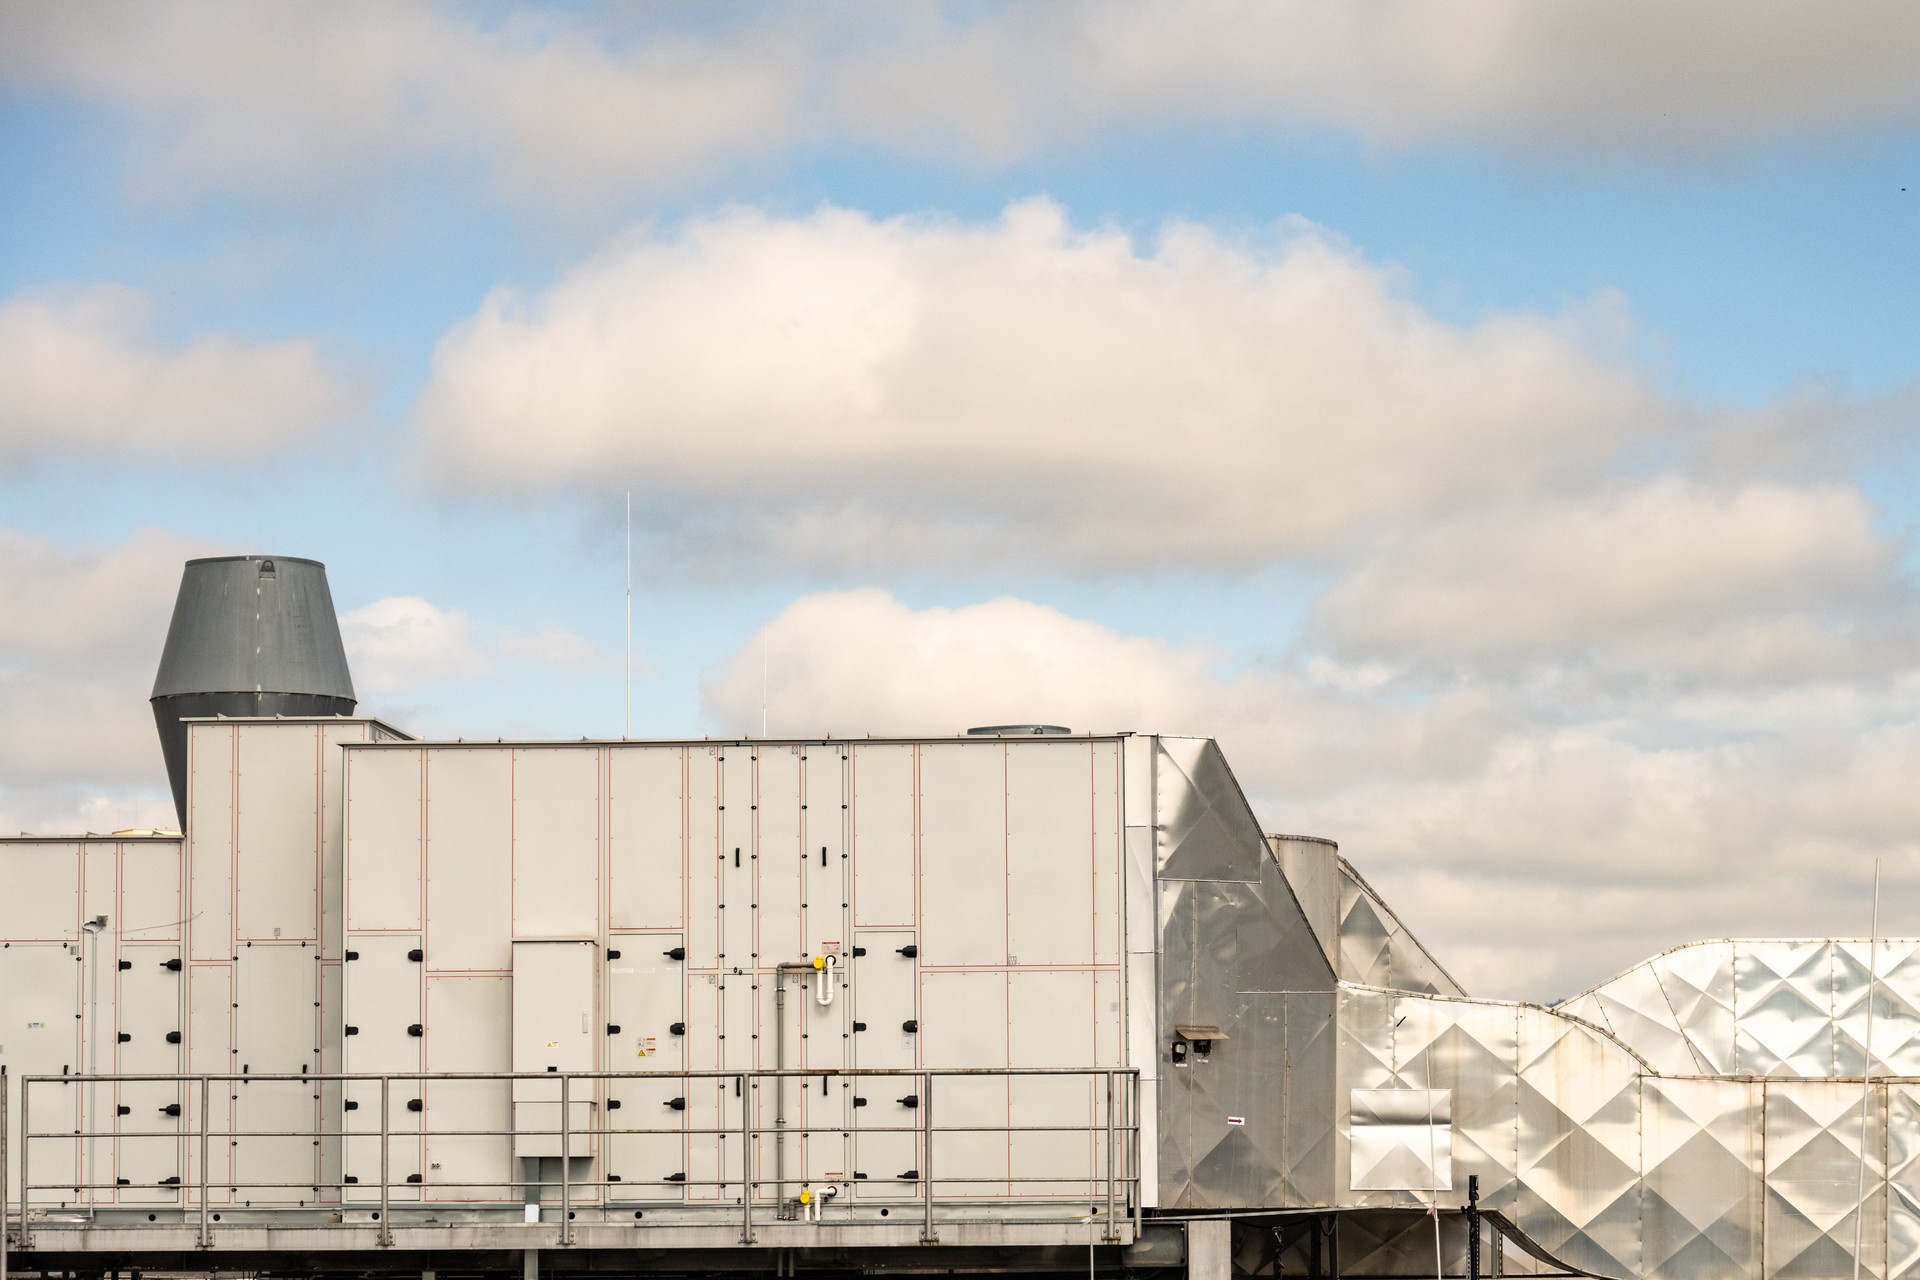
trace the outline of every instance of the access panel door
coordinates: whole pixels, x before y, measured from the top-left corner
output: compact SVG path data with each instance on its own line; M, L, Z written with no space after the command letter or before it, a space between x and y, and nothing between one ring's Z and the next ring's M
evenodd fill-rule
M420 1080L423 1038L422 962L418 935L350 935L344 965L344 1067L349 1074L366 1077L389 1076L385 1111L386 1163L390 1200L417 1199L422 1175L421 1112L408 1104L422 1100ZM344 1160L345 1200L378 1199L382 1165L382 1092L379 1078L349 1079L344 1089Z
M122 944L119 953L118 988L118 1052L115 1070L122 1075L170 1075L182 1072L185 976L179 943ZM187 1100L178 1081L121 1081L116 1087L117 1177L121 1182L117 1199L124 1204L174 1204L179 1202L182 1169L182 1120Z
M618 935L610 939L607 964L608 1070L623 1073L608 1081L609 1176L618 1179L609 1190L614 1200L655 1202L684 1200L685 1192L688 1081L678 1073L684 1069L686 967L682 933Z
M862 1071L883 1069L903 1074L855 1077L853 1092L854 1174L856 1199L883 1200L915 1199L919 1193L918 1080L909 1070L919 1065L918 965L916 935L910 931L856 930L848 974L853 1013L854 1066Z
M577 941L517 941L513 945L512 1065L516 1073L561 1074L596 1070L596 1046L604 1031L596 1022L600 956L596 943ZM520 1157L561 1157L585 1157L594 1154L593 1084L590 1080L569 1082L565 1126L561 1117L562 1089L560 1081L516 1080L513 1087L515 1150Z

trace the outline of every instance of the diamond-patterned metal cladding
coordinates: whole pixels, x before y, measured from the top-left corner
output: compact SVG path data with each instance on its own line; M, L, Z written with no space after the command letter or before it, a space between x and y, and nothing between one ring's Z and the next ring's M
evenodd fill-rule
M1376 1142L1383 1104L1445 1091L1453 1104L1452 1184L1479 1175L1486 1209L1502 1213L1538 1247L1574 1268L1600 1275L1658 1280L1851 1280L1856 1228L1862 1233L1861 1274L1920 1280L1920 1083L1875 1080L1869 1088L1863 1165L1860 1080L1660 1075L1605 1032L1552 1009L1343 987L1339 995L1342 1207L1406 1210L1429 1202L1433 1193L1379 1188L1416 1185L1418 1172L1378 1176L1386 1149ZM1766 945L1765 968L1775 977L1751 984L1764 1020L1804 993L1818 964L1807 948ZM1691 957L1688 981L1703 1003L1721 1009L1709 965ZM1801 1054L1811 1038L1786 1036L1767 1026L1768 1042ZM1893 973L1911 961L1907 950L1895 949L1883 967ZM1451 1208L1462 1199L1458 1190L1440 1197Z
M1732 1074L1808 1078L1858 1076L1864 1064L1869 955L1873 954L1874 1075L1920 1077L1920 941L1894 938L1874 944L1858 940L1714 942L1677 948L1633 968L1560 1006L1561 1010L1602 1026L1664 1074Z
M1771 1080L1766 1083L1763 1153L1765 1174L1764 1246L1765 1280L1815 1280L1852 1274L1857 1215L1864 1205L1866 1220L1860 1258L1862 1275L1884 1275L1886 1233L1884 1088L1870 1092L1862 1178L1862 1087L1851 1081Z
M1762 1217L1759 1127L1763 1087L1756 1082L1712 1079L1666 1079L1642 1077L1642 1274L1667 1280L1701 1280L1705 1277L1754 1275L1758 1270Z

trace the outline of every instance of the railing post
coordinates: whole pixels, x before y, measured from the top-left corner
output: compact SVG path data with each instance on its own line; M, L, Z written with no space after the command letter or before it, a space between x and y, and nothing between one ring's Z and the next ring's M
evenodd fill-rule
M380 1209L379 1213L381 1228L376 1241L383 1247L392 1245L390 1202L390 1112L389 1108L390 1090L390 1077L383 1075L380 1081Z
M7 1280L8 1268L8 1229L10 1198L10 1173L8 1139L8 1130L10 1117L8 1082L4 1066L0 1066L0 1280Z
M560 1079L560 1149L561 1171L561 1221L560 1244L567 1247L573 1243L570 1181L570 1074L563 1074Z
M1105 1089L1106 1155L1106 1190L1105 1239L1110 1243L1118 1238L1114 1219L1115 1203L1116 1154L1115 1149L1116 1127L1115 1120L1116 1092L1113 1072L1109 1069L1104 1075Z
M1143 1228L1144 1183L1141 1160L1142 1140L1141 1082L1140 1071L1136 1068L1130 1072L1128 1127L1129 1134L1127 1167L1130 1185L1135 1240L1141 1239Z
M741 1103L742 1173L743 1201L742 1244L754 1243L752 1215L753 1179L752 1107L748 1075L743 1072L737 1079Z
M210 1157L209 1135L211 1094L210 1077L202 1075L199 1108L199 1139L198 1184L200 1228L199 1233L199 1248L211 1248L209 1190L208 1172Z
M921 1121L923 1152L920 1171L923 1187L923 1230L921 1239L924 1244L936 1242L933 1216L934 1186L932 1109L933 1105L933 1075L928 1073L921 1076Z

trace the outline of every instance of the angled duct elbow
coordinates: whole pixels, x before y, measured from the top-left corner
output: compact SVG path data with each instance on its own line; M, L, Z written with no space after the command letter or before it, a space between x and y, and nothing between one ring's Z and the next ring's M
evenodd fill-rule
M187 719L212 716L351 715L356 702L323 564L316 561L276 556L236 556L193 560L186 564L151 700L176 807L184 830L187 806Z

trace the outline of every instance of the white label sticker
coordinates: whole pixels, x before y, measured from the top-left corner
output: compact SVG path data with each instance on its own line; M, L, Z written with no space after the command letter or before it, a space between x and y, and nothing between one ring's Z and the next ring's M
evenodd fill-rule
M1231 1126L1242 1126L1246 1123L1244 1117L1238 1116L1226 1116L1226 1123Z

